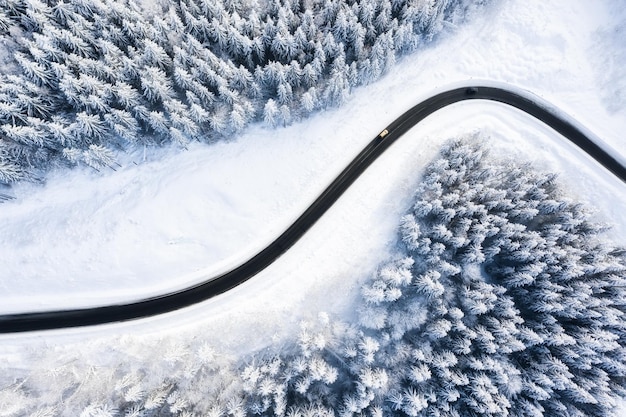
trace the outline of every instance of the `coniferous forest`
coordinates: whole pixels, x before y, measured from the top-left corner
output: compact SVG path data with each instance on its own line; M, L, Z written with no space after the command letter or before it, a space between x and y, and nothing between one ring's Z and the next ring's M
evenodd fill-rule
M626 397L626 250L607 242L605 230L582 205L567 198L556 175L540 172L527 164L490 157L479 136L450 141L424 171L410 207L399 223L394 257L383 262L362 287L352 320L321 314L316 322L304 322L296 338L235 358L213 346L211 336L202 333L150 349L155 355L130 355L121 342L94 367L69 357L62 366L33 368L31 375L0 375L0 415L108 417L171 416L392 416L465 417L613 416L619 400ZM162 0L149 11L130 0L0 0L0 185L41 180L53 167L85 165L98 170L116 168L116 154L142 147L176 143L182 148L193 141L209 143L230 138L255 121L277 128L343 103L355 87L377 81L402 55L416 51L485 0ZM52 352L42 352L36 359L45 364Z
M211 335L200 332L192 339L163 348L162 355L142 362L133 356L113 367L68 366L54 369L59 394L48 392L50 385L38 374L13 381L7 388L26 413L36 409L64 411L58 415L105 416L429 416L452 417L483 416L614 416L616 401L625 394L626 358L626 251L607 243L604 226L592 220L586 208L568 199L560 188L556 176L538 171L528 164L503 161L489 155L479 136L449 142L434 161L426 167L410 208L399 224L395 255L380 265L376 273L363 285L353 322L344 322L320 312L319 321L302 324L299 336L279 346L269 346L245 358L231 358L211 346Z
M231 136L252 122L263 121L272 126L288 124L321 109L341 104L355 87L376 80L400 57L432 39L446 23L461 20L465 8L482 1L458 0L417 1L393 0L226 0L177 0L160 2L160 12L149 15L131 0L0 0L0 40L13 54L0 77L0 183L41 179L51 166L83 164L98 169L115 167L115 153L129 148L174 142L184 146L191 141L210 142Z

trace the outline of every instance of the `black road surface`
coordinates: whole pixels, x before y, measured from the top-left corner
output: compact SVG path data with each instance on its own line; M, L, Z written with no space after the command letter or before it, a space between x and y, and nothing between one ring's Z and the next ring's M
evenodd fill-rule
M468 86L442 92L425 100L409 110L392 123L367 145L364 149L297 220L281 235L264 249L243 264L226 273L185 289L133 302L92 308L0 315L0 334L76 327L118 322L152 316L187 307L223 293L248 280L272 263L293 245L334 203L371 163L402 135L419 122L434 112L448 105L465 100L489 100L504 103L523 111L540 120L575 144L626 183L626 168L572 124L551 110L519 94L502 88L479 86Z

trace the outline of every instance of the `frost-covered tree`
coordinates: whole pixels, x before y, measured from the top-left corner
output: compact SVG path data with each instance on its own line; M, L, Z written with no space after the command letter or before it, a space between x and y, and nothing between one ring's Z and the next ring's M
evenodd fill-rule
M357 413L372 414L382 406L384 394L387 388L388 375L385 370L374 365L374 359L379 347L379 342L353 327L347 326L339 322L331 323L326 315L322 313L319 325L304 324L298 337L296 344L285 351L281 355L259 360L255 359L258 363L246 366L242 372L248 409L251 413L280 416L302 415L312 410L323 415L351 416Z
M276 126L279 115L279 109L273 99L269 99L265 105L264 109L263 118L265 123L271 126Z
M614 417L616 401L624 396L626 370L625 309L626 251L613 246L603 235L604 228L593 221L585 209L565 196L554 177L517 162L504 162L487 155L484 137L451 141L423 173L409 212L400 220L397 253L364 282L355 310L359 321L349 324L320 313L317 322L304 322L298 334L276 346L270 345L240 358L229 358L214 348L202 328L190 336L175 335L135 346L125 339L105 343L107 366L91 364L87 359L40 349L23 363L39 364L33 374L15 378L9 373L0 373L0 403L14 415L31 415L35 412L57 410L60 416L144 415L275 416L556 416ZM114 163L104 147L93 144L87 149L66 147L63 151L68 160L100 168ZM0 164L0 175L13 175L18 168Z
M277 124L288 124L318 109L343 103L354 86L375 80L394 63L396 55L408 52L440 30L442 21L459 19L473 0L438 0L434 2L359 0L347 3L320 1L304 2L281 0L267 2L247 1L209 2L205 0L183 0L164 5L160 13L146 15L133 0L0 0L0 36L7 38L7 44L15 45L14 68L19 69L19 75L3 76L0 98L0 121L24 148L19 154L29 154L28 160L16 158L19 153L5 153L1 157L6 166L18 166L19 175L5 176L14 180L34 177L50 165L74 161L66 159L68 146L86 151L93 144L106 147L113 153L135 145L139 141L144 145L174 141L184 144L191 140L212 140L233 134L252 122L265 119L270 100L278 103ZM69 145L62 131L76 131L93 126L85 140L75 135ZM38 117L42 123L35 129L26 117ZM179 102L188 110L182 115ZM17 133L36 132L33 136Z
M484 147L464 141L454 141L443 151L442 156L427 168L411 211L402 219L401 244L405 257L381 269L376 279L364 288L363 324L379 332L383 340L389 340L380 360L393 370L392 408L408 415L513 415L518 416L559 415L610 416L616 399L623 394L626 347L624 337L624 294L626 271L624 252L601 241L602 227L591 221L585 209L564 197L552 175L546 175L524 165L505 164L488 158Z

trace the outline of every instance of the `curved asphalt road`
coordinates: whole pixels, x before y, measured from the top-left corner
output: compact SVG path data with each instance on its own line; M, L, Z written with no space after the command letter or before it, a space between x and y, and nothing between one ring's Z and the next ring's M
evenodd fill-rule
M0 315L0 333L11 333L85 326L124 321L151 316L172 311L198 303L225 292L249 279L272 263L294 244L333 204L373 161L401 136L416 124L434 112L446 106L460 101L478 99L500 102L517 108L542 121L578 146L623 181L626 182L626 168L597 145L575 126L549 109L519 94L502 88L481 86L467 86L442 92L420 103L399 117L374 139L363 150L297 220L281 235L268 246L249 260L232 270L209 280L186 289L129 303L82 309Z

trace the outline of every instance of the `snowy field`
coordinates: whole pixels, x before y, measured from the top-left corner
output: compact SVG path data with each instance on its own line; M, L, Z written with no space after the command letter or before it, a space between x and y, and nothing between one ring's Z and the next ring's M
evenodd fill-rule
M210 146L193 145L184 153L166 150L129 156L120 170L101 175L89 170L54 173L45 187L27 184L15 188L16 200L0 207L1 310L7 312L103 304L155 294L182 287L230 268L260 249L297 217L358 151L394 118L435 91L460 81L496 80L506 82L539 95L573 117L616 150L624 150L622 135L626 122L626 101L619 83L623 81L624 45L617 41L624 30L617 3L559 2L552 4L512 2L497 2L466 26L460 27L435 45L401 61L394 70L379 82L357 90L345 107L320 114L304 122L277 131L255 125L234 141ZM570 146L527 117L497 104L464 103L445 109L420 126L392 150L391 165L381 161L378 175L368 174L366 189L402 187L419 173L419 165L430 158L444 139L468 129L484 129L520 143L508 147L507 152L517 152L563 174L563 179L593 205L605 202L604 214L623 228L616 202L620 184L609 190L583 172L588 158L563 154ZM358 245L348 244L353 249L390 241L396 214L404 210L402 193L364 192L360 204L392 204L394 209L370 220L368 238L347 232ZM332 272L338 263L358 264L365 272L379 260L368 255L369 267L360 260L320 261ZM360 224L362 217L357 208L351 215ZM355 209L345 198L339 205ZM614 87L606 78L617 80Z
M394 69L378 82L355 91L345 106L278 130L254 126L230 142L211 145L192 145L184 152L165 150L129 155L119 170L102 175L89 170L55 171L44 187L25 183L14 188L16 200L0 205L0 313L99 305L135 299L183 287L237 265L271 241L304 210L347 163L390 122L419 101L454 83L483 80L506 82L540 96L574 118L626 158L626 143L622 136L626 129L626 16L619 1L564 1L515 0L495 2L460 28L448 28L448 34L427 49L400 60ZM491 137L495 145L493 152L505 158L528 159L541 168L556 172L573 197L597 209L597 219L614 224L612 235L618 243L626 244L626 199L622 184L549 129L517 111L497 104L472 102L454 105L435 114L410 132L375 163L294 248L252 280L222 296L186 310L122 325L34 334L0 336L0 366L14 369L30 367L25 356L45 347L64 361L92 361L115 341L137 356L160 352L153 340L193 340L198 328L215 343L242 353L283 339L303 319L325 311L347 318L354 314L349 307L361 283L391 251L399 218L405 211L422 167L433 158L446 139L478 130ZM71 351L89 339L93 343L81 353Z

